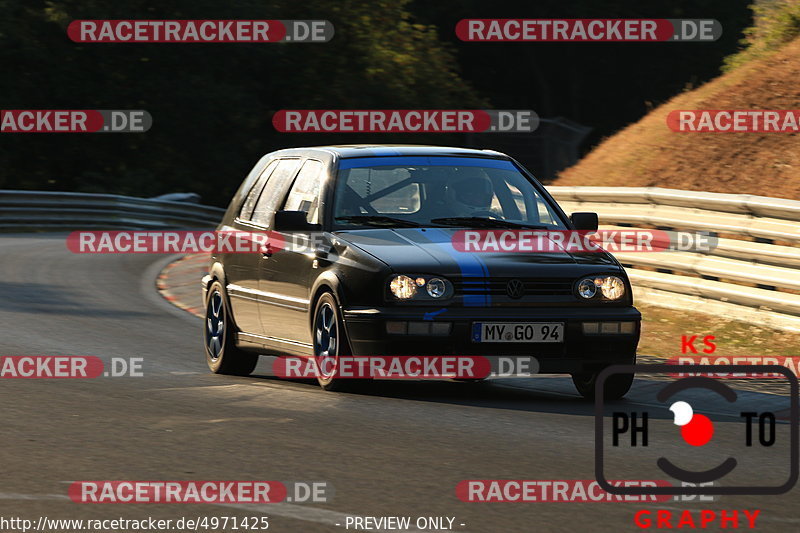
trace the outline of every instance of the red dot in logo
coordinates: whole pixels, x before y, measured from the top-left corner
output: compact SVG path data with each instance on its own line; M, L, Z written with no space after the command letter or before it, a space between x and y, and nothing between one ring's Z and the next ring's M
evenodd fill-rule
M681 433L684 441L693 446L702 446L708 443L712 438L714 431L713 424L709 418L701 414L694 414L691 420L681 428Z

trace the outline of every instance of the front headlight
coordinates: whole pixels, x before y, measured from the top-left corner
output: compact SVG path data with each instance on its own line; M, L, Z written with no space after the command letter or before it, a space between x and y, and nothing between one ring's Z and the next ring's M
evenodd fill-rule
M595 297L598 292L604 300L619 300L624 296L626 291L624 281L620 278L616 276L594 276L582 279L578 282L576 291L579 296L584 299L591 299Z
M415 280L408 276L400 275L392 278L389 285L391 293L397 298L404 300L412 298L417 292L417 286Z
M446 282L440 278L432 278L427 282L426 287L426 291L428 295L434 298L442 298L445 294L447 290Z
M588 278L580 281L578 285L578 294L583 298L588 299L592 298L596 295L597 291L597 287L595 284L594 279Z
M619 300L625 293L625 286L623 281L619 278L615 276L608 276L604 278L600 287L601 292L604 297L609 300Z
M443 300L451 297L454 291L451 283L440 276L414 275L394 275L389 280L388 286L390 294L397 300Z

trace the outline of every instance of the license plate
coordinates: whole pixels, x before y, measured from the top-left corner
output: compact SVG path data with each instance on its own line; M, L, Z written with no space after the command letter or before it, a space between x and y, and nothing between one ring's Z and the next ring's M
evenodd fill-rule
M511 323L507 322L497 323L493 322L487 323L473 323L472 334L472 342L516 342L559 343L563 342L563 323Z

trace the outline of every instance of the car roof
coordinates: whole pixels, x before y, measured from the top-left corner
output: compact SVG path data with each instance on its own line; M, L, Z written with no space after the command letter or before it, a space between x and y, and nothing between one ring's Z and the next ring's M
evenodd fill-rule
M336 154L339 159L366 157L429 156L446 156L475 157L497 159L511 159L507 155L491 150L484 150L467 148L423 145L398 145L356 144L350 145L335 145L285 149L275 153L275 155L304 155L314 152L323 152Z

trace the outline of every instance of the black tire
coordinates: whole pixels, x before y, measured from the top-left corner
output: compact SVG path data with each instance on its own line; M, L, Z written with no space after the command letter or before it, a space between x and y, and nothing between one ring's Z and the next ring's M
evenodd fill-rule
M343 379L338 377L338 364L339 356L350 355L350 349L338 304L331 292L323 292L315 304L312 324L312 342L315 359L319 373L317 380L320 386L327 391L340 391L352 389L355 384L353 379Z
M217 280L211 284L208 290L205 304L206 316L204 327L204 342L207 365L213 373L244 376L251 374L257 365L259 357L258 355L242 351L236 347L233 334L234 327L231 315L222 285Z
M628 393L632 385L634 378L634 374L613 374L606 379L603 388L603 397L605 401L611 401L620 399ZM592 373L582 374L572 374L572 380L577 390L585 400L591 401L595 401L596 385L597 376L602 369Z

